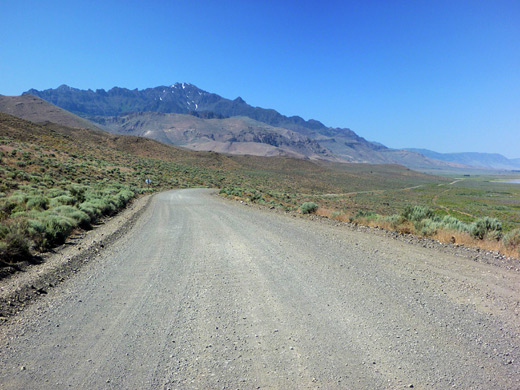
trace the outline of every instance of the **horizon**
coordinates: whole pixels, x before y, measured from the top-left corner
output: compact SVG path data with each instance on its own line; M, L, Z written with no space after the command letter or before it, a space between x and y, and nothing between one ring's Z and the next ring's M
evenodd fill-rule
M232 100L239 96L252 106L274 109L284 115L318 120L329 127L350 128L360 136L396 149L421 148L443 153L463 152L496 153L512 158L520 158L520 52L520 4L513 1L498 1L491 4L476 1L417 3L375 1L363 4L331 1L317 8L313 1L257 4L203 2L193 5L184 1L146 5L138 1L73 3L21 1L5 5L4 14L10 16L0 28L4 38L0 71L6 76L0 94L16 96L32 88L39 90L55 88L63 84L79 89L146 88L185 82ZM34 41L35 32L43 39Z

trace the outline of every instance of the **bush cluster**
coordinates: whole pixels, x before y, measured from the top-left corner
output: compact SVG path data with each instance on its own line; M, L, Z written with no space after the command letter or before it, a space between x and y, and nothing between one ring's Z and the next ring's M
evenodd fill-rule
M502 223L496 219L487 217L480 218L471 223L465 223L454 217L449 215L441 216L437 215L434 210L424 206L407 206L400 215L382 216L371 211L359 210L351 219L351 221L381 221L389 223L392 228L397 228L405 222L409 222L413 224L416 232L424 236L430 236L434 235L441 230L468 233L474 238L479 240L488 239L498 240L502 238ZM507 237L507 243L513 243L520 242L520 233L515 233L511 232Z
M318 209L319 206L316 203L312 202L304 202L300 207L300 212L301 210L302 214L308 214L315 213Z
M41 250L47 250L64 242L74 229L79 228L87 229L101 217L111 215L124 207L136 194L129 187L116 184L109 187L90 186L75 184L47 190L24 188L19 190L6 197L0 198L0 260L5 263L14 263L30 257L30 248Z

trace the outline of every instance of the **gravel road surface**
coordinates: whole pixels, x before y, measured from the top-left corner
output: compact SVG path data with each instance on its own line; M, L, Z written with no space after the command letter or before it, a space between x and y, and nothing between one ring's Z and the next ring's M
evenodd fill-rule
M213 196L211 191L198 189L167 192L155 195L133 229L104 250L99 258L0 327L0 389L405 389L520 389L520 273L381 237L237 205Z

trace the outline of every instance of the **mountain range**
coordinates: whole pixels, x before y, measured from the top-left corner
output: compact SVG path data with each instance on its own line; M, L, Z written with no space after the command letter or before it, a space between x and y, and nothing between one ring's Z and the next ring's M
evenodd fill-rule
M500 154L494 153L478 153L474 152L456 153L440 153L426 149L407 148L407 150L418 152L427 157L433 159L450 162L486 169L501 170L516 170L520 169L520 158L516 159L509 159Z
M0 97L0 110L29 120L57 122L60 115L67 126L92 128L97 127L114 133L142 136L195 150L213 151L231 154L248 154L262 156L273 156L277 155L318 160L364 163L400 164L415 169L454 169L467 168L471 165L482 167L456 159L439 158L434 155L411 149L394 150L376 142L369 142L348 128L331 128L316 120L305 120L298 116L287 117L274 110L251 106L239 97L232 100L204 91L189 83L177 83L170 86L162 86L140 90L115 87L109 90L82 90L63 85L57 88L40 91L33 89L26 92L20 97ZM36 107L41 111L38 119L34 112ZM511 165L503 164L504 169L511 169Z
M177 83L170 86L162 86L140 90L115 87L109 90L82 90L63 85L57 88L40 91L31 88L26 94L34 95L92 122L104 129L115 133L140 135L197 150L209 150L240 154L297 156L307 158L360 163L392 163L414 168L454 168L460 165L430 159L416 152L390 149L367 141L348 128L330 128L316 120L305 120L298 116L287 117L274 110L251 106L239 97L232 100L204 91L189 83ZM169 114L184 114L198 117L197 126L193 126L194 122Z

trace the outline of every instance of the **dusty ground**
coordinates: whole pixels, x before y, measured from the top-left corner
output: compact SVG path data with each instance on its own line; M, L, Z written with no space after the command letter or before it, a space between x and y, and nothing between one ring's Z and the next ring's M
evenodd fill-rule
M49 289L24 310L8 319L0 329L0 388L11 389L115 388L159 389L353 388L510 389L520 389L520 274L511 261L474 261L473 254L422 243L414 245L383 233L359 231L357 227L319 223L234 204L210 195L207 190L184 190L158 194L128 228L117 234L70 277L65 277L58 287Z

